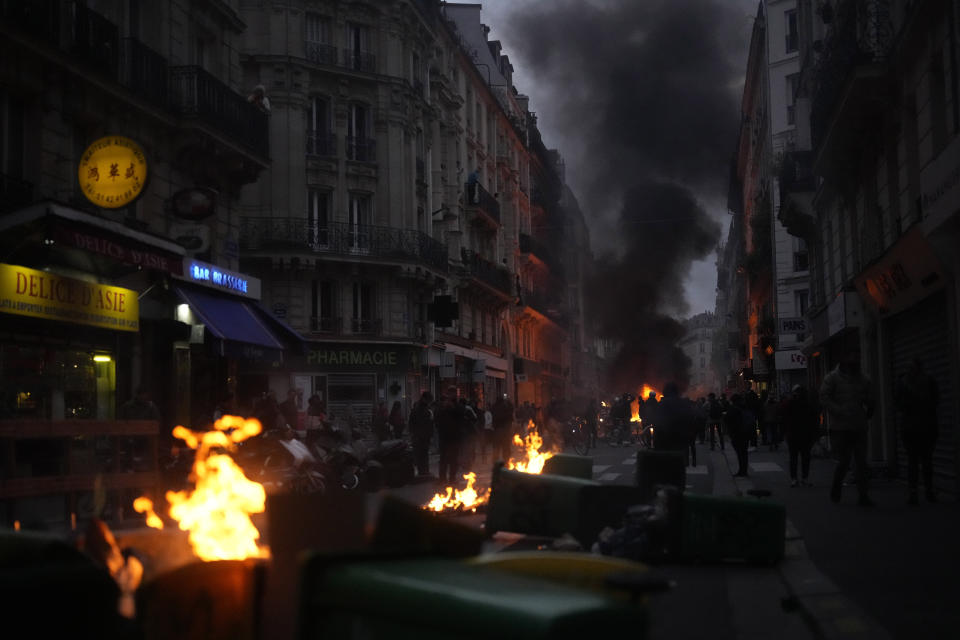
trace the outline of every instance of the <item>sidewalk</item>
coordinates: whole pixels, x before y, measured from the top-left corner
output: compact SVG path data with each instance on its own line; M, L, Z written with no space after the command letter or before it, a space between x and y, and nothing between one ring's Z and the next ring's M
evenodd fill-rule
M956 603L960 601L960 586L955 575L960 563L957 535L960 530L960 516L955 499L944 497L936 504L906 505L906 486L902 480L872 479L870 494L877 507L858 507L856 486L844 486L841 503L833 504L828 497L836 462L830 459L813 459L810 477L814 487L789 487L789 458L785 445L776 452L761 450L749 453L750 478L734 478L739 494L754 488L771 491L770 499L786 504L788 520L787 557L777 568L793 599L820 638L956 638L960 619ZM732 474L736 467L735 454L728 447L725 457Z

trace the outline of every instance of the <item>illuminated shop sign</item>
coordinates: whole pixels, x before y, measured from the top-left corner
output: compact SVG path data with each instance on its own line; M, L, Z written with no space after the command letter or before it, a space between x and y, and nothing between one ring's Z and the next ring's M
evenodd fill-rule
M67 278L51 273L14 265L0 264L0 312L93 326L110 329L136 332L139 328L139 305L137 292L123 288Z
M78 169L78 177L82 192L93 204L105 208L118 208L126 206L141 194L147 178L147 165L144 153L140 146L131 139L120 136L107 136L97 140L90 145L83 154Z
M215 265L192 259L184 259L183 268L185 280L237 295L260 300L260 280L245 274L225 269Z

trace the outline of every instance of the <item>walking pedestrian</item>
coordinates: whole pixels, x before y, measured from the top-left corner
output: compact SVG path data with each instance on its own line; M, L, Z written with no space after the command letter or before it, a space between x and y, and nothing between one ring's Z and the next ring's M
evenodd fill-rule
M588 404L584 416L587 439L588 439L588 448L596 448L598 435L598 413L596 399L591 399Z
M493 459L507 462L510 458L512 440L514 433L514 408L507 394L503 394L494 404L492 409L493 427Z
M854 471L859 494L858 505L867 507L875 505L868 495L868 485L866 467L866 446L869 421L873 414L874 404L872 384L860 371L860 350L848 347L837 366L825 376L820 389L820 401L827 413L831 438L838 451L838 464L834 473L830 496L835 503L840 501L844 477L853 457L855 464Z
M405 427L402 411L402 407L401 402L398 400L393 403L388 420L392 439L398 439L402 438Z
M725 446L723 436L723 424L724 408L720 401L717 399L716 394L712 392L708 394L708 432L710 440L710 449L714 450L716 442L719 441L720 450L725 450Z
M764 439L764 443L768 446L770 451L778 450L780 437L780 424L779 405L773 395L765 393L766 399L762 406L761 412L762 418L762 432Z
M435 419L438 436L440 453L439 468L439 479L441 483L450 486L455 486L458 480L457 474L463 430L464 413L456 399L457 393L457 387L449 387L444 395L436 412Z
M915 358L906 375L900 377L896 391L895 403L901 414L901 427L902 439L907 453L908 469L908 503L913 505L918 503L918 482L921 468L926 497L929 502L936 502L936 496L933 484L933 474L932 459L938 435L938 418L939 390L936 380L924 371L922 360Z
M791 487L804 486L810 486L809 477L811 449L819 434L819 410L814 401L808 395L805 388L800 384L793 386L791 395L785 400L782 406L782 423L789 453L789 467L791 482ZM798 480L798 459L800 468L800 477Z
M761 414L762 403L759 397L752 387L752 382L746 381L747 391L742 395L743 403L742 409L745 413L745 416L748 420L752 418L752 427L749 436L749 446L755 450L758 446L758 439L757 434L758 428L757 421Z
M488 450L492 453L494 449L494 434L492 404L487 403L483 413L483 431L481 441L481 462L486 463Z
M418 475L422 477L430 475L429 464L429 449L434 430L433 395L428 391L424 391L419 400L414 406L409 417L409 425L414 456L414 461Z
M752 430L755 434L755 423L745 410L744 398L738 394L734 394L731 398L730 405L724 415L724 425L738 459L738 469L734 476L739 477L748 477L748 449Z

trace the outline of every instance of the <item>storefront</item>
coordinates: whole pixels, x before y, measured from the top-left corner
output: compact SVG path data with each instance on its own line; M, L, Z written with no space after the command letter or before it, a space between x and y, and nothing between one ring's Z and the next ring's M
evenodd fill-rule
M925 371L936 380L940 395L940 401L937 411L940 434L934 456L934 467L938 486L956 492L958 480L956 368L956 328L952 324L949 283L951 279L918 227L909 231L877 262L863 272L857 280L858 288L880 322L879 349L883 355L879 388L890 462L904 472L906 457L899 428L899 416L893 400L897 384L908 372L912 361L919 358Z
M272 377L272 388L281 387L285 394L284 380L305 399L316 393L327 405L328 413L333 417L345 415L350 410L361 426L370 426L375 408L382 401L389 411L395 401L400 401L404 416L408 415L411 407L425 388L426 365L423 347L416 345L384 343L308 342L304 354L289 357L284 368L291 373Z

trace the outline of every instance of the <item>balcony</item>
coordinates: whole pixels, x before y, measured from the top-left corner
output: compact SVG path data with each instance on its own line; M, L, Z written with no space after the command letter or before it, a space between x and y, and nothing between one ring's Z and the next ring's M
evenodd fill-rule
M815 230L815 218L812 202L816 186L812 168L812 151L795 151L784 154L779 175L779 184L781 205L778 214L778 219L791 235L812 240Z
M172 108L186 118L195 118L207 126L238 141L251 150L263 157L268 157L268 116L205 70L197 66L170 67L170 95Z
M520 252L532 257L549 268L555 270L559 270L559 265L552 251L548 248L547 244L528 234L519 233L519 248Z
M352 49L343 49L343 66L351 70L372 73L376 73L376 59L373 53Z
M496 229L501 225L500 205L494 196L489 193L480 183L465 183L464 197L466 210L473 214L473 221L480 222Z
M0 174L0 213L14 210L27 205L33 201L33 196L34 186L29 182L8 176L4 174Z
M304 217L247 217L241 219L240 242L241 250L271 254L278 251L284 252L338 256L395 262L419 264L441 273L446 273L448 269L447 249L443 244L420 231L372 225L357 225L339 222L319 224Z
M376 149L375 140L371 139L354 137L355 136L346 136L346 146L347 158L350 160L365 162L376 162L376 157L375 153Z
M336 136L331 133L321 133L308 130L306 134L306 155L320 157L336 157L337 153Z
M530 309L560 326L567 327L568 319L567 314L563 308L564 304L559 298L555 291L545 292L524 288L520 289L519 301L521 305Z
M342 319L338 317L311 316L309 328L310 332L315 333L319 333L331 335L338 335L342 333Z
M514 298L514 293L510 273L507 269L500 267L473 251L461 248L461 257L466 275L492 289L501 296L505 298Z
M337 50L335 46L317 42L305 41L305 56L308 61L318 64L333 66L337 65Z
M889 0L845 0L839 4L815 68L810 120L813 146L816 153L815 166L818 174L825 175L841 156L856 148L858 141L875 130L875 123L888 103L886 85L887 63L894 37L894 30L890 15Z

